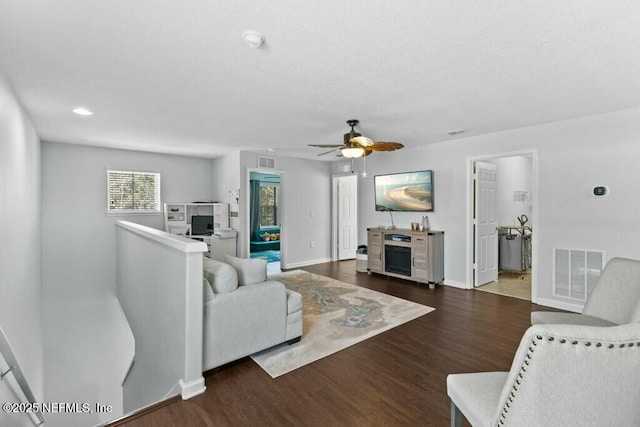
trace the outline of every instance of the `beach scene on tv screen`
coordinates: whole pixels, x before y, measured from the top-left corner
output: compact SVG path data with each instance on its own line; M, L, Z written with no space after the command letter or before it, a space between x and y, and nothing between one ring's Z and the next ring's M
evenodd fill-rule
M423 171L419 172L415 172L376 176L375 179L376 203L376 210L413 211L429 211L433 210L433 189L432 176L430 171Z

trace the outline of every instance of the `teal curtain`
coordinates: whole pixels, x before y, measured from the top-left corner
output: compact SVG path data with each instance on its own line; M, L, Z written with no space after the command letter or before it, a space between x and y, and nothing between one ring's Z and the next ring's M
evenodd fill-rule
M260 180L250 180L250 229L251 235L250 241L258 238L260 227Z

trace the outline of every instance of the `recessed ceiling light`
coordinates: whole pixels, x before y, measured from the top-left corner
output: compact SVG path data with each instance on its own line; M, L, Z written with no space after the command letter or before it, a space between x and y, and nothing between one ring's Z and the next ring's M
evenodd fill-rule
M264 36L257 31L253 30L248 30L243 33L243 37L247 45L252 48L259 48L264 42Z
M94 114L93 112L88 109L84 107L77 107L72 110L74 114L85 116L90 116Z

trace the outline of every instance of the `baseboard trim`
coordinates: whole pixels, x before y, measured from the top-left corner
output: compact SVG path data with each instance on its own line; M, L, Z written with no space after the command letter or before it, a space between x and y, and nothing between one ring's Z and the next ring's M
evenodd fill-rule
M290 263L284 266L283 269L289 269L303 267L312 265L325 263L332 262L332 258L322 258L324 259L320 259L307 261L296 263Z
M538 298L532 303L545 306L564 310L579 313L583 310L583 306L578 304L561 301L554 300L542 298Z
M461 289L470 289L468 285L467 284L463 282L459 282L451 280L445 280L443 283L444 285L453 287Z
M111 421L104 426L107 427L115 427L124 425L132 420L145 415L149 413L153 412L163 407L180 401L181 399L179 395L174 395L174 396L147 406L142 408L122 417L115 420Z
M181 395L183 400L187 400L191 398L201 394L205 392L206 388L204 379L205 378L201 377L197 379L186 383L182 380L179 381L181 391Z

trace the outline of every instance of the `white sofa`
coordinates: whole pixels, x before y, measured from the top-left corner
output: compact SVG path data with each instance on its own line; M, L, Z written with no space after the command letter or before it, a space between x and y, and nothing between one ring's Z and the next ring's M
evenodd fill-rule
M203 293L204 299L203 358L203 372L284 342L294 343L300 340L302 333L302 299L299 293L289 290L280 282L267 280L266 261L261 259L242 259L225 255L224 262L205 258L204 263Z

